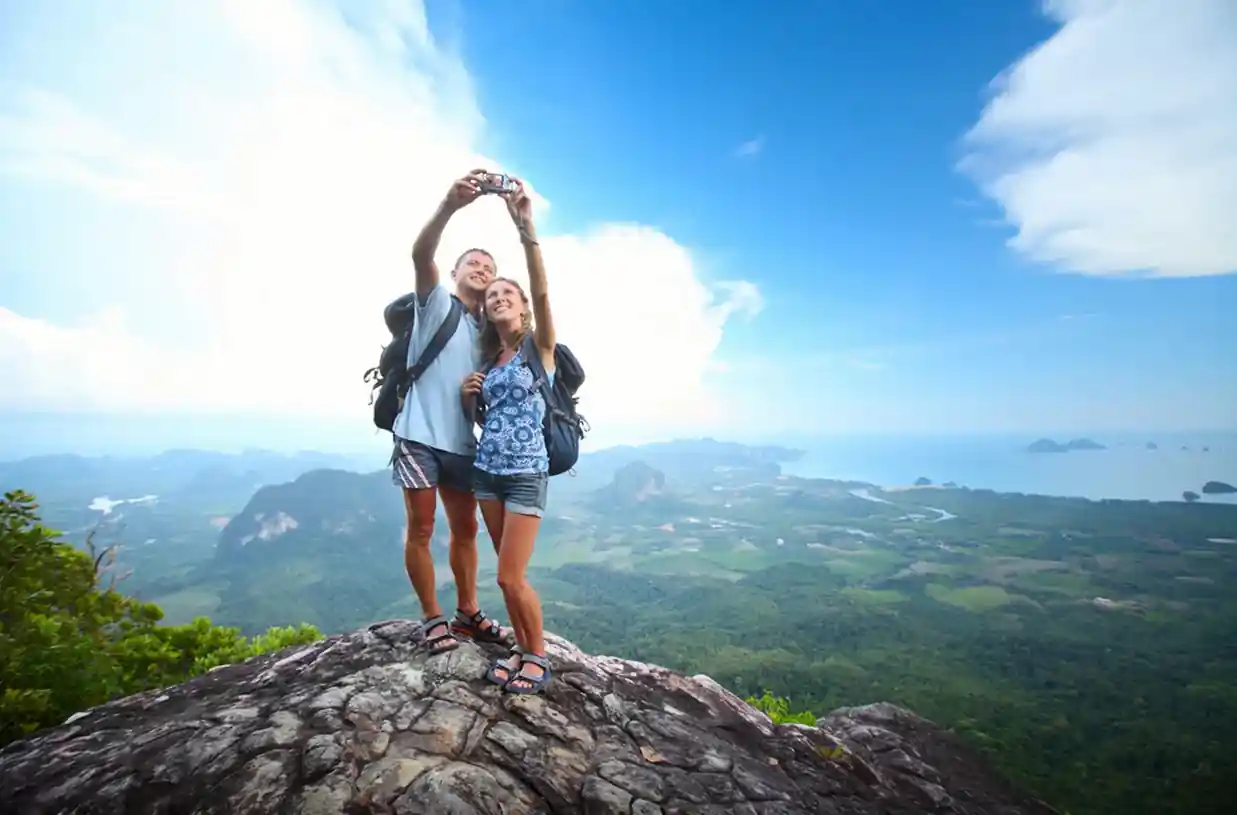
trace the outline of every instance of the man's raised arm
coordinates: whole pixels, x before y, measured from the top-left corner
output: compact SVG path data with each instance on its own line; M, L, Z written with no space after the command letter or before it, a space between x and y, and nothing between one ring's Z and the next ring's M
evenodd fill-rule
M485 170L477 169L455 181L427 224L423 228L413 244L412 253L416 284L415 289L419 300L423 303L440 280L440 274L434 258L443 232L453 214L476 199L480 194L480 183Z

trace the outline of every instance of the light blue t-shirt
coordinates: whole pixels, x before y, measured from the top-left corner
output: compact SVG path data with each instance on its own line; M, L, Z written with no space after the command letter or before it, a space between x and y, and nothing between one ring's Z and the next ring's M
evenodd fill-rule
M461 406L460 389L465 377L480 369L479 322L472 313L466 312L461 318L458 328L438 356L409 390L401 411L393 426L394 436L454 454L475 456L476 446L472 418L465 414ZM422 303L418 297L414 329L409 343L408 366L415 363L448 314L453 295L439 283Z
M485 377L481 393L486 409L485 418L475 462L476 467L494 475L541 473L548 471L548 457L544 436L543 423L546 411L545 401L539 389L534 389L535 381L532 370L524 362L522 349L505 364L492 368ZM554 373L547 375L547 382L552 386Z

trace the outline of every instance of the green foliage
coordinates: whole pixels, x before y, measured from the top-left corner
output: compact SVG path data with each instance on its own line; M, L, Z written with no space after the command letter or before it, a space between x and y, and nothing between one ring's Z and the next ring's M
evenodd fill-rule
M750 696L746 699L747 703L769 716L775 724L795 723L815 726L817 718L811 711L790 712L791 703L789 699L772 695L767 689L760 697Z
M18 490L0 498L0 688L0 745L61 721L70 715L116 697L181 682L214 667L321 638L322 634L311 626L276 628L247 640L237 629L214 626L205 617L183 626L160 626L163 613L157 605L136 600L117 591L114 578L103 585L100 578L110 564L115 550L79 551L41 524L33 497Z
M905 577L895 583L905 599L899 603L875 603L829 587L835 576L825 567L776 568L754 573L736 582L682 576L640 577L600 567L572 566L555 571L556 584L537 574L534 585L545 588L546 626L590 651L618 654L714 678L776 721L813 722L815 717L840 707L885 701L903 705L963 737L1017 785L1075 815L1221 815L1236 783L1225 771L1237 749L1232 722L1237 712L1237 660L1230 645L1237 636L1237 607L1217 590L1176 616L1157 617L1103 610L1048 589L1033 596L1045 609L1023 603L982 611L938 600L925 590L932 577ZM1166 594L1180 585L1171 571L1155 587ZM1213 591L1207 584L1188 584L1195 592ZM629 600L641 582L639 603Z
M595 453L578 477L554 483L553 510L543 521L531 570L549 629L594 652L615 654L712 676L734 692L773 709L771 717L804 715L760 700L793 697L795 710L825 713L839 707L885 700L903 705L953 731L985 754L1015 784L1075 815L1228 815L1237 796L1237 728L1237 594L1237 506L1216 502L1098 501L953 488L888 490L869 501L870 484L780 476L772 462L787 457L713 442L676 443ZM155 600L177 624L204 614L249 636L288 621L308 621L331 633L352 630L375 619L419 614L401 568L382 568L405 525L401 503L390 499L389 475L323 474L260 490L245 510L232 506L183 502L158 482L134 481L126 494L158 493L161 500L105 516L84 509L91 496L121 491L114 476L84 478L79 495L40 492L49 524L73 530L99 523L100 539L158 541L121 552L131 594ZM614 468L640 459L665 472L665 488L645 496L585 493L605 484ZM260 513L284 512L300 524L259 546L243 546ZM483 542L479 586L483 608L503 616L492 554ZM153 684L199 669L193 659L139 659ZM447 523L440 515L433 544L436 558L446 559ZM41 698L12 690L7 708L38 707ZM68 472L81 479L86 470L77 462ZM245 477L244 484L289 480ZM221 536L221 516L234 516ZM823 757L845 760L835 747Z

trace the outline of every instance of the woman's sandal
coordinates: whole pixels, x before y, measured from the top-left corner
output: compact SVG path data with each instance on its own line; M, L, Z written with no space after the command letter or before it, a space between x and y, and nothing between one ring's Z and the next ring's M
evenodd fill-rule
M488 681L503 687L521 668L524 651L520 645L516 644L510 650L507 656L493 660L485 676ZM510 664L514 658L515 664ZM500 670L504 675L499 675Z
M514 645L514 632L509 629L503 629L498 622L486 616L483 611L479 610L473 614L469 614L457 608L455 616L451 623L452 634L466 636L477 642Z
M516 694L540 694L552 678L552 672L547 658L541 655L530 653L523 653L520 669L510 677L504 687L505 692ZM543 672L541 676L534 678L523 674L523 666L530 663L541 667ZM516 683L526 683L522 687Z
M424 641L429 650L430 655L436 655L454 650L461 644L452 631L447 619L443 614L425 620L422 625L422 630L425 636ZM440 626L443 632L433 637L429 633Z

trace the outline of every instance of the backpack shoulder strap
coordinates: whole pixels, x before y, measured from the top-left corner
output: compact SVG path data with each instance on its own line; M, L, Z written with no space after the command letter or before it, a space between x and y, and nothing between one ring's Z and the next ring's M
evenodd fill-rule
M525 336L521 346L521 352L524 362L534 374L534 387L540 391L548 406L551 398L548 385L548 377L541 359L540 352L532 332Z
M431 339L416 363L409 367L407 381L409 386L420 378L428 367L440 354L448 342L457 330L465 308L463 304L456 296L452 295L451 304L448 314Z

